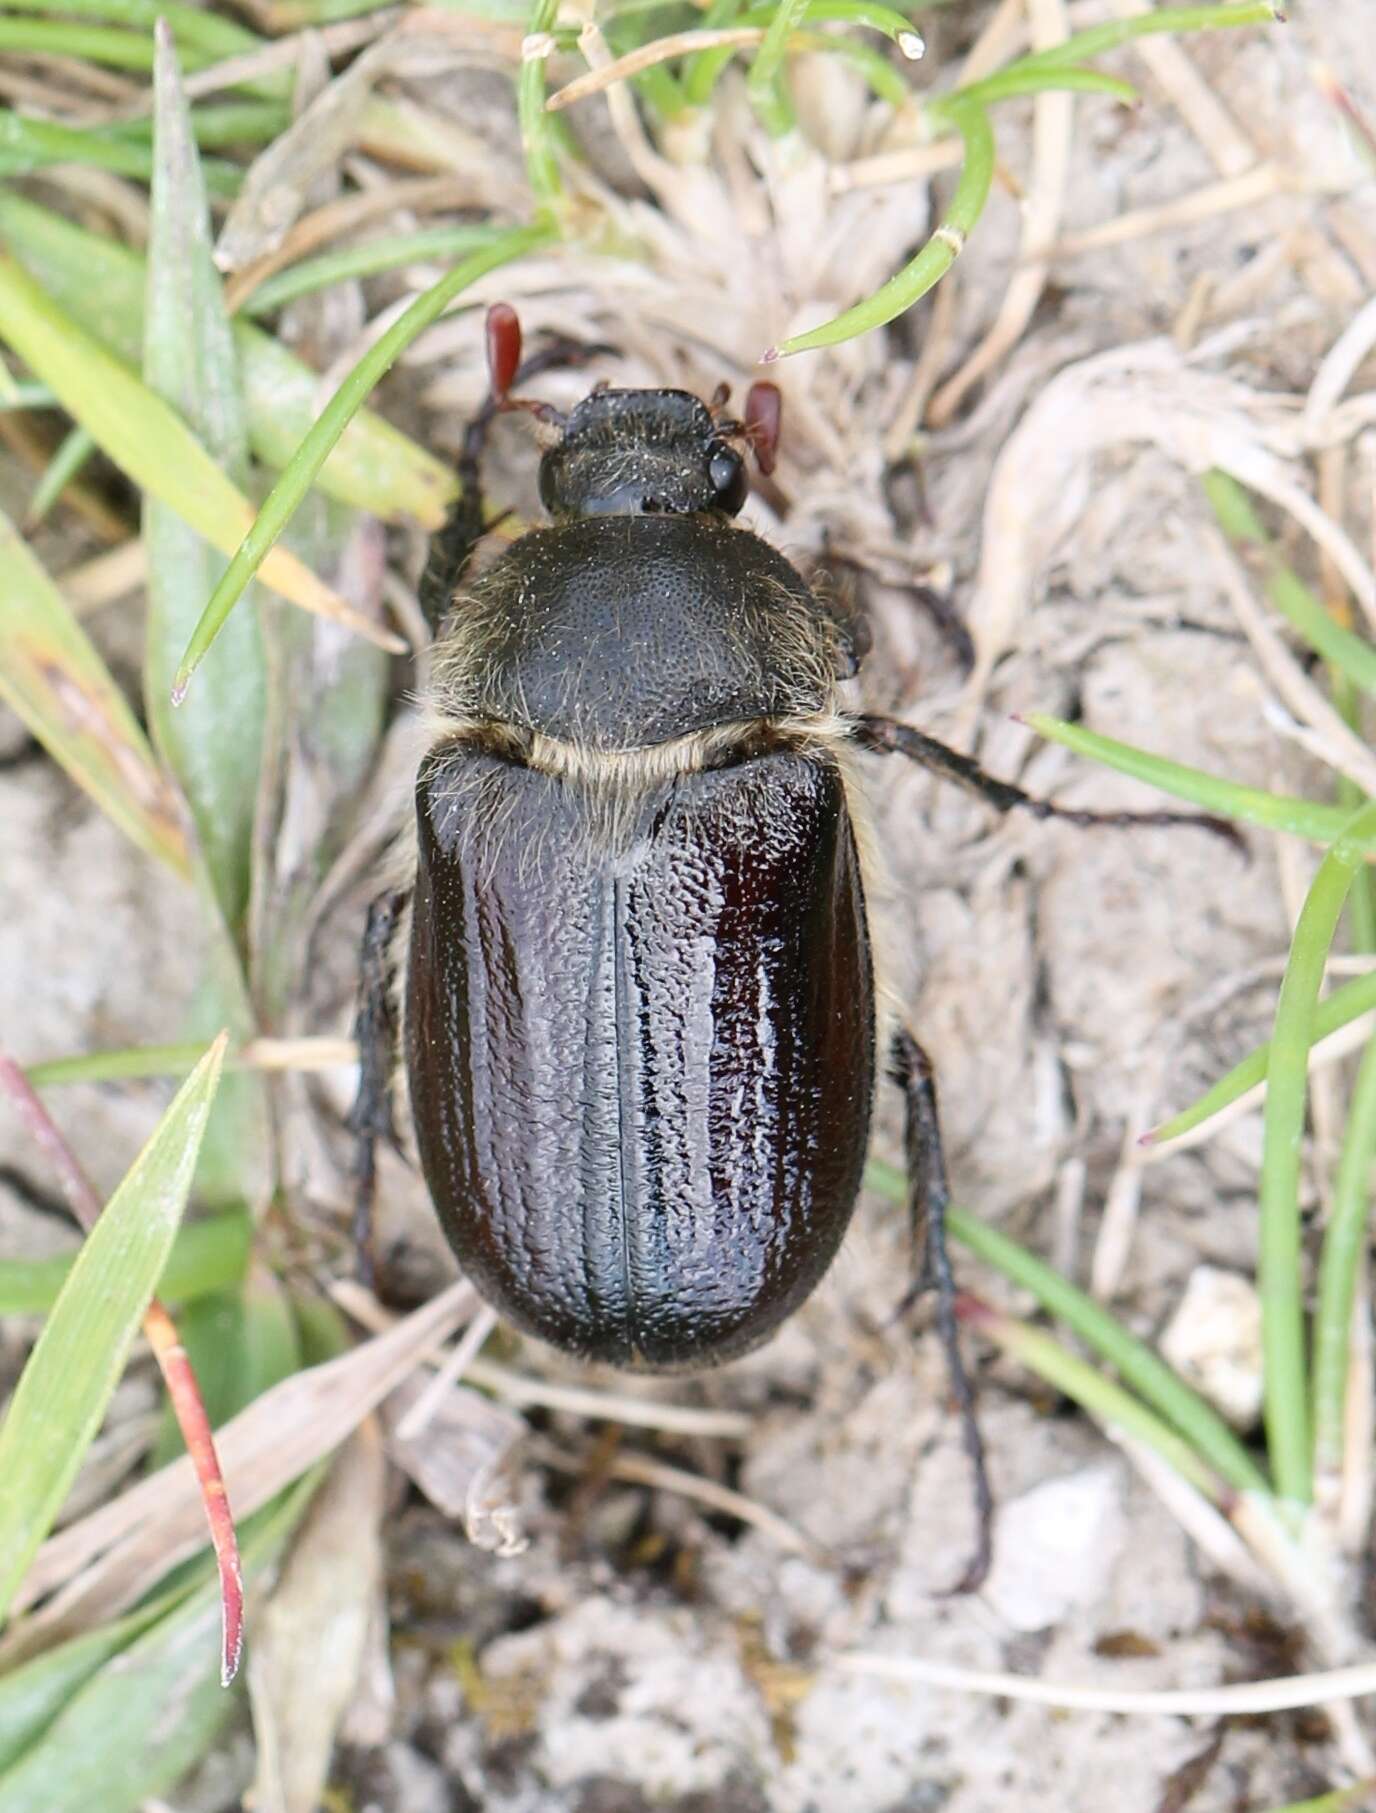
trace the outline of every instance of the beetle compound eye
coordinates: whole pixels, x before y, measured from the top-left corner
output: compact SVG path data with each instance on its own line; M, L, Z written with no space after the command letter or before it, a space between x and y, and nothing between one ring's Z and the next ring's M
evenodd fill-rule
M743 463L739 455L730 449L723 448L712 455L708 470L709 478L721 507L733 514L740 510L746 499L748 484Z

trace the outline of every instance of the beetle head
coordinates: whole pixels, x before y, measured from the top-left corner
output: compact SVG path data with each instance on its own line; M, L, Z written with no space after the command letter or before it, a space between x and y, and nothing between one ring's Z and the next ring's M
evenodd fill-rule
M556 517L714 511L735 515L744 504L749 488L744 455L751 448L763 473L772 472L779 428L779 394L773 384L755 384L748 395L743 422L723 415L727 392L721 388L709 406L687 391L672 389L613 389L600 385L566 417L550 406L509 395L520 361L520 330L513 310L499 303L488 312L488 351L492 382L492 406L501 410L519 409L532 414L545 447L539 471L540 498Z

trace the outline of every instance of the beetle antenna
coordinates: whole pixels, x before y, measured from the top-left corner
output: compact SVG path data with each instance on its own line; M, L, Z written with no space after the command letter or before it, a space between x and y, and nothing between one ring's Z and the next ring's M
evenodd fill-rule
M770 382L756 382L747 394L744 419L725 418L723 412L730 395L730 386L724 383L718 385L707 405L718 434L724 439L743 438L751 449L761 472L768 477L774 469L780 432L782 399L779 388Z
M538 424L561 435L566 422L564 413L548 402L511 396L511 389L521 371L522 331L516 311L508 303L496 303L489 307L485 323L487 357L490 381L489 397L484 412L488 416L500 413L523 412L533 417ZM540 435L542 441L551 437Z
M753 383L748 393L745 405L743 432L755 455L760 471L767 476L774 471L781 428L782 400L778 385L765 381Z

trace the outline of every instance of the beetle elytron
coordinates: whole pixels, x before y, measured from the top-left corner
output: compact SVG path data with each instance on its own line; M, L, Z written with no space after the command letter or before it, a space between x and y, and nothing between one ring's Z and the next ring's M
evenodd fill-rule
M361 1200L371 1195L372 1140L390 1130L389 1087L399 1019L419 1158L457 1260L485 1298L515 1325L587 1360L657 1370L710 1367L762 1342L813 1290L836 1253L856 1205L869 1128L878 1041L857 749L894 750L978 788L994 803L1095 822L1182 816L1063 813L1000 782L903 724L841 710L836 686L857 667L854 630L769 544L730 521L746 499L745 449L770 469L778 425L778 392L756 385L741 423L683 391L595 389L570 415L510 395L521 355L516 316L500 305L488 317L492 397L465 443L462 498L433 548L421 595L437 634L428 704L431 740L416 783L417 857L413 883L376 901L365 940L362 1006ZM913 1219L962 1405L968 1411L942 1227L946 1193L930 1071L914 1039L886 1032L892 1073L905 1092ZM463 591L456 588L484 524L477 462L492 413L527 409L544 443L539 490L554 523L525 534ZM984 1495L977 1434L967 1413L966 1437ZM401 970L400 1016L391 998L392 971Z

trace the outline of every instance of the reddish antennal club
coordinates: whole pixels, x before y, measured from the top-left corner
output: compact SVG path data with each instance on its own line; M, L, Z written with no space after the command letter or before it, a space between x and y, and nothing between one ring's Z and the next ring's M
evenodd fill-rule
M760 471L768 477L774 470L780 434L782 401L779 388L772 383L763 381L752 384L746 398L743 423L745 435L755 455Z
M490 392L485 408L486 417L501 413L524 412L548 429L561 430L566 417L554 405L533 399L512 396L510 392L521 371L523 336L516 310L506 303L495 303L488 308L485 326ZM527 374L557 361L557 355L536 353L527 364Z
M486 320L486 344L492 399L500 406L506 403L520 365L522 348L522 333L517 313L508 303L495 303L488 309Z

